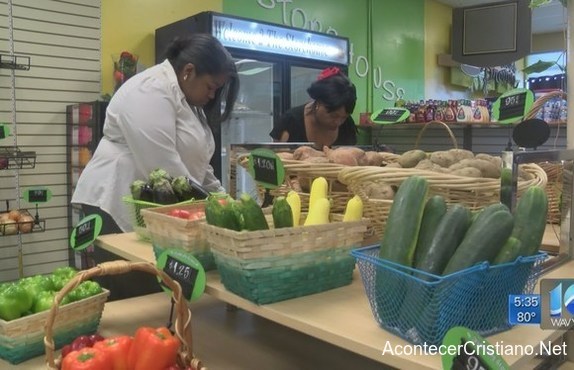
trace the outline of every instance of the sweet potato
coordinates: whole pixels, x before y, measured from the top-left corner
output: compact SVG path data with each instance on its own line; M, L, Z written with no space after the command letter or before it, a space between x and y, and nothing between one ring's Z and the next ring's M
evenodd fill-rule
M311 147L306 146L302 146L298 148L293 152L293 159L296 160L304 160L309 158L310 157L322 157L326 155L321 151L316 150Z
M359 165L362 166L368 165L368 160L365 151L359 148L353 147L339 147L335 149L332 149L326 146L325 146L323 150L326 156L330 162L344 165L355 166Z

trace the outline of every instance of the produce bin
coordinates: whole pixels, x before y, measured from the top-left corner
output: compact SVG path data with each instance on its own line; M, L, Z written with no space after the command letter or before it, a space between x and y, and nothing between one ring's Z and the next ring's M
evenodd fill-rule
M210 225L203 225L205 235L211 247L222 282L226 289L257 304L265 304L316 293L350 284L355 264L349 253L351 249L360 246L368 223L366 219L354 222L342 222L342 215L333 215L330 224L274 229L272 224L271 217L267 215L270 229L259 231L234 231Z
M189 220L171 216L167 213L175 209L185 210L192 212L205 210L205 201L198 201L190 203L144 209L140 212L145 221L147 230L151 241L156 259L165 249L172 248L181 249L191 253L202 265L205 271L216 269L214 258L204 234L203 229L201 225L205 223L205 219Z
M541 268L541 262L546 258L546 254L542 253L527 257L519 257L515 262L491 266L485 262L446 276L433 275L379 258L379 246L371 246L353 250L351 254L356 257L363 284L375 319L382 328L397 335L414 344L429 344L439 345L450 328L457 326L464 326L485 336L510 329L508 321L508 295L513 294L531 294L537 281Z
M44 311L10 321L0 320L0 357L14 365L44 353L44 327L50 311ZM61 314L53 324L53 335L56 349L74 340L77 336L93 334L97 331L105 303L110 292L105 289L102 293L74 302L61 306L59 310Z
M139 239L145 241L150 241L151 239L149 232L146 227L145 221L141 213L141 210L146 209L160 207L165 206L157 203L148 202L139 200L135 200L132 196L124 196L122 199L124 203L130 210L132 218L132 223L134 231ZM174 206L178 206L188 204L194 201L186 201L174 204Z

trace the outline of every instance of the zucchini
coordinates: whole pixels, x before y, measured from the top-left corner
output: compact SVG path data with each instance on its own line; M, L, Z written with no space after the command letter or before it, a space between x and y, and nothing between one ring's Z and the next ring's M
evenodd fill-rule
M518 256L523 255L523 243L518 239L512 236L506 241L506 242L495 258L492 264L501 264L515 261Z
M292 212L291 207L284 196L280 196L274 199L272 211L272 216L275 229L276 228L293 227L293 216Z
M239 210L242 216L242 225L243 229L250 231L265 230L269 229L269 226L262 210L258 203L247 193L243 193L240 197L238 205Z
M529 188L523 193L518 202L514 214L515 221L512 236L520 240L522 244L520 254L526 256L533 255L539 250L543 237L545 231L548 208L548 201L547 196L543 189L537 186L534 186Z
M425 254L415 263L415 268L430 273L438 275L442 273L450 259L465 236L470 224L471 218L471 212L465 207L459 204L454 204L447 211L438 224L436 231Z
M412 266L413 259L421 224L426 199L428 192L428 183L425 178L418 176L411 176L403 181L398 190L394 198L389 214L378 257L407 266Z
M423 256L427 254L429 248L432 240L436 232L438 224L447 211L447 207L445 199L441 195L436 195L429 198L426 202L421 223L416 249L415 248L414 264L416 267L417 261L421 260Z
M499 206L497 204L486 207L471 225L460 244L446 266L443 275L447 275L472 266L477 263L485 261L492 262L500 250L511 235L514 223L512 214L506 210L499 210L492 212L489 208Z

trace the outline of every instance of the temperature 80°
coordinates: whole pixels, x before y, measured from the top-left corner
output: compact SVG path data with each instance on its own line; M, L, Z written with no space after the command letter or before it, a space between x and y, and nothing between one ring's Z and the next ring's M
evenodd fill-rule
M522 323L529 323L536 317L536 313L532 312L519 312L516 317L517 322Z

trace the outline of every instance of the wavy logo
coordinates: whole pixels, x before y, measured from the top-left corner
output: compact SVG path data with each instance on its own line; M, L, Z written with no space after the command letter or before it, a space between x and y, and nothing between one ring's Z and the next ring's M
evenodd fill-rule
M541 279L542 308L542 316L541 327L544 329L566 329L574 325L574 279Z

